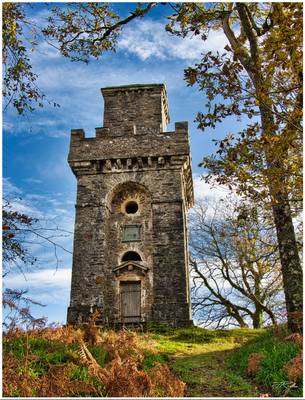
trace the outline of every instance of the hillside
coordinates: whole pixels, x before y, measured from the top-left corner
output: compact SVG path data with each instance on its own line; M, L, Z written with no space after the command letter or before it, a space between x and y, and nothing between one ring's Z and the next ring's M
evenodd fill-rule
M134 332L125 330L117 332L107 329L100 329L92 325L83 330L70 327L60 327L24 332L14 332L3 336L3 395L9 397L86 397L145 397L260 397L279 396L302 397L301 373L301 336L297 334L288 336L283 329L278 331L244 329L225 331L213 331L196 328L173 329L165 326L150 326L147 332Z

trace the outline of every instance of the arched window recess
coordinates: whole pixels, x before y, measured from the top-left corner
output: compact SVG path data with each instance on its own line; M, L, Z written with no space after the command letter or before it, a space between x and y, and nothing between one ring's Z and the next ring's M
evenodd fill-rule
M122 257L121 262L132 261L142 261L141 257L137 252L133 251L127 251Z

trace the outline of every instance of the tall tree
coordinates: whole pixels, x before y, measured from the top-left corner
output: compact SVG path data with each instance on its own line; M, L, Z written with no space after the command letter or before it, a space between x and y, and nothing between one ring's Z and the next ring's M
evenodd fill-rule
M190 215L190 246L193 287L192 288L192 300L195 316L204 327L223 328L232 326L260 328L267 323L275 324L281 319L284 304L279 257L274 228L268 225L258 209L246 203L239 203L226 199L212 205L205 199L196 203Z
M185 36L189 34L200 35L205 41L211 31L223 31L228 41L224 54L205 53L201 62L185 70L185 77L189 85L199 84L200 90L205 90L208 101L206 113L200 112L197 116L198 125L200 129L212 128L229 116L254 118L254 122L249 121L248 127L235 135L230 134L224 140L220 141L217 156L205 158L201 164L209 170L207 180L227 184L238 192L259 202L264 202L272 211L277 234L285 294L289 328L294 331L299 328L298 317L302 312L302 270L293 222L293 210L300 208L302 196L302 181L301 164L303 79L302 74L302 3L215 3L207 4L183 3L176 6L176 11L166 29L176 35Z

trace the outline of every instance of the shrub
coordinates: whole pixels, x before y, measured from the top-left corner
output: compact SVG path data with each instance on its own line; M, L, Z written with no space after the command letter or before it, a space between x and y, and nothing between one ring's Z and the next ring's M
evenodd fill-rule
M82 338L83 332L66 328L51 328L12 335L4 338L3 392L6 397L31 397L35 396L44 397L96 397L100 396L123 397L183 396L185 384L176 377L165 363L170 359L166 353L154 353L145 341L145 336L138 337L135 333L126 331L99 331L95 346L86 344Z
M288 335L290 336L285 337L285 340L288 341L299 344L301 346L303 346L303 336L299 333L294 333L292 334Z
M158 364L149 371L148 375L150 379L151 383L151 391L148 396L155 397L184 397L185 391L185 383L178 379L170 370L167 364L162 365Z

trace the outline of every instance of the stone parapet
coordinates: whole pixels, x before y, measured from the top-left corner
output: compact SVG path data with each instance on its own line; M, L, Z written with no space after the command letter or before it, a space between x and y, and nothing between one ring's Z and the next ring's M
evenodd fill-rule
M151 135L116 136L104 135L104 132L108 132L108 128L96 128L96 138L86 138L83 129L75 129L71 130L71 134L70 149L68 157L68 161L89 160L87 159L96 160L111 158L119 158L143 156L170 155L182 155L184 154L188 156L190 151L188 135L188 131L186 123L180 123L184 125L185 129L179 128L172 132L165 132L161 134L150 136Z

